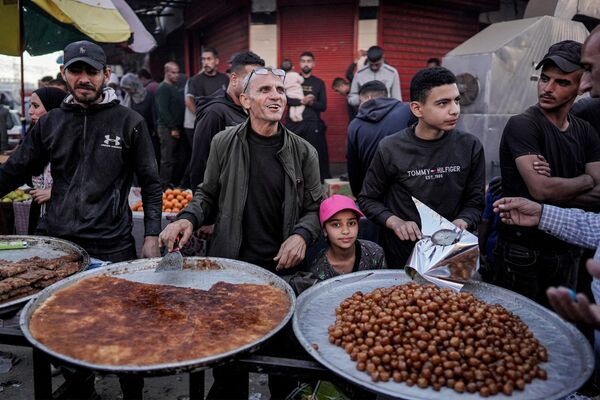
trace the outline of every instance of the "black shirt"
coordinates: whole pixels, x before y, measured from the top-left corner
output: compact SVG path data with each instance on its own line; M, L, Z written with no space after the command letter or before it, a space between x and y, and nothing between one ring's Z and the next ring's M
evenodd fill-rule
M302 86L304 96L311 94L315 96L315 102L310 106L307 105L302 115L303 121L320 121L320 113L325 111L327 105L325 84L322 80L312 75L309 77L304 79ZM288 97L288 106L296 106L301 104L299 99L292 99ZM288 126L291 120L288 116Z
M285 173L277 155L283 144L283 135L279 131L276 136L268 137L261 136L249 129L248 139L250 159L250 165L248 189L242 224L242 243L240 253L241 260L265 267L273 272L277 264L273 259L277 254L283 241L283 212Z
M484 192L485 164L483 147L478 139L473 135L457 130L448 131L438 140L424 140L416 137L413 126L382 139L368 170L358 200L361 209L369 219L384 227L386 220L393 214L404 220L416 222L421 227L420 217L412 198L416 198L450 221L460 218L469 224L469 229L474 230L479 224L484 207ZM400 241L392 230L385 228L383 238L383 245L390 268L402 268L414 246L413 241Z
M208 96L220 89L226 90L229 82L228 75L218 72L215 76L210 76L202 73L198 74L191 78L188 84L188 93L196 97L201 97Z
M541 154L550 163L552 177L573 178L585 173L586 164L591 162L600 161L600 140L591 126L585 121L572 115L568 115L569 125L567 131L561 131L545 117L537 105L529 108L523 113L510 118L504 130L500 145L500 159L503 188L503 195L507 197L523 197L534 200L518 170L515 159L521 156ZM566 249L571 246L564 242L535 228L527 228L507 225L500 223L498 229L500 238L535 249ZM547 202L553 205L552 200Z
M571 113L580 118L590 123L596 132L596 133L600 134L600 98L595 98L589 97L580 100L575 103L572 108Z

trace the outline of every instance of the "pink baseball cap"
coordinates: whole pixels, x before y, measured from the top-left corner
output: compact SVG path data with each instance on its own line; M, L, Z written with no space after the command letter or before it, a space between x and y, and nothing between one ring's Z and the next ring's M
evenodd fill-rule
M320 210L319 215L321 227L328 220L333 216L340 211L345 210L350 210L354 212L361 217L365 215L358 209L354 200L347 196L335 194L323 201L320 206Z

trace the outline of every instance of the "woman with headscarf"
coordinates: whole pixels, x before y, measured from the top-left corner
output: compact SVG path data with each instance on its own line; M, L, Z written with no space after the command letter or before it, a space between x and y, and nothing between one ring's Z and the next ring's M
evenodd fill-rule
M32 184L33 188L30 192L33 199L29 219L29 233L44 234L46 230L45 225L45 204L50 200L51 196L52 180L50 163L45 168L42 175L32 177ZM30 106L28 112L34 126L41 117L51 110L59 107L68 93L56 87L42 87L33 92L30 99Z
M120 86L124 93L122 105L130 108L139 113L144 119L150 133L158 164L160 166L160 144L157 136L155 132L156 118L154 94L146 89L136 74L128 73L121 78Z

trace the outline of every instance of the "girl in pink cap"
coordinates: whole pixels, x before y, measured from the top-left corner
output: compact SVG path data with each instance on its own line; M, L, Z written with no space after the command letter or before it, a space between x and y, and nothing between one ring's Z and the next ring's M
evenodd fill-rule
M320 223L325 237L328 243L328 247L322 250L315 259L311 267L312 274L319 280L323 280L344 274L358 271L387 268L383 249L375 243L365 240L357 240L360 218L363 214L351 198L341 195L333 195L320 204Z

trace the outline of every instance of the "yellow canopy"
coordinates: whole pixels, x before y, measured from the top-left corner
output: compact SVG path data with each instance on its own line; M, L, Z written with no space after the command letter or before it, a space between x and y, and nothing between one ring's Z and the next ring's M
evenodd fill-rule
M72 25L95 41L105 43L115 43L127 41L131 35L130 26L124 19L114 5L111 0L31 0L37 5L57 20L63 23Z
M14 2L6 1L0 1L0 54L3 54L11 56L20 56L19 41L19 15L18 2L15 0Z

